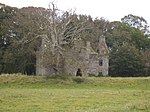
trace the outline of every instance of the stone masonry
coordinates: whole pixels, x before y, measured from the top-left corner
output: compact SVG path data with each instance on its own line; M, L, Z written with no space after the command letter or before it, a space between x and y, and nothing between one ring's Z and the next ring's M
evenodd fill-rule
M93 50L90 42L88 40L85 44L81 39L75 40L74 46L65 52L64 53L64 57L66 58L63 58L60 64L61 65L59 71L59 73L65 74L76 75L77 70L80 69L82 73L83 76L95 75L96 76L106 76L108 75L109 65L109 53L108 48L105 41L105 37L103 36L102 35L99 39L99 43L97 47L97 51L95 51ZM55 74L55 70L53 70L51 66L47 66L47 67L43 65L42 57L43 57L42 53L44 49L42 46L41 48L38 55L37 56L36 74L39 75L48 75ZM42 44L44 44L43 41ZM43 46L45 45L40 45Z

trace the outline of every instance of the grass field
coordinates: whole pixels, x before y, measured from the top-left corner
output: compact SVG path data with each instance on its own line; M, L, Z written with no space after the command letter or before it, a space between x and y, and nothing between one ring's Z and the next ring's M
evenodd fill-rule
M47 77L18 75L16 75L0 75L0 112L150 112L150 77L144 78L121 78L99 77L78 78L74 77Z

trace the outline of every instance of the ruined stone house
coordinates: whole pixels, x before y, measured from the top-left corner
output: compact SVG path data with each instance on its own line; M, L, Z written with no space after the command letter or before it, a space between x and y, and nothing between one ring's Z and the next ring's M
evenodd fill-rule
M65 53L64 51L64 57L66 58L61 57L61 60L59 64L59 68L57 71L58 72L62 74L65 74L76 75L77 70L80 69L81 69L82 75L85 76L93 75L97 76L101 75L106 76L108 75L109 61L109 53L108 48L105 41L105 37L103 36L102 35L99 39L99 43L97 47L97 49L95 52L93 49L90 42L89 41L85 42L79 39L74 41L74 46L66 51ZM56 73L56 70L52 68L52 66L51 65L47 66L44 65L43 60L43 54L44 50L45 42L42 41L41 48L37 56L36 65L36 74L39 75L43 75L54 74ZM50 56L49 58L51 58Z

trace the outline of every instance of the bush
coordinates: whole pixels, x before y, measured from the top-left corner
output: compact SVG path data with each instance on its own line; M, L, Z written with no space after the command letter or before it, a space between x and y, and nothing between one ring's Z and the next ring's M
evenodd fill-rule
M76 77L72 78L73 82L79 83L83 83L86 82L86 79L82 77Z
M51 75L46 75L45 78L48 79L55 79L64 80L68 80L72 77L70 75L62 74L55 74Z

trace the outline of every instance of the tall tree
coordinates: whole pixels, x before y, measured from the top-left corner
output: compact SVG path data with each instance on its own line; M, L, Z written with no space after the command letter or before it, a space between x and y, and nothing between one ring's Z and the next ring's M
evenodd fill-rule
M81 32L85 30L86 28L86 18L85 20L84 16L80 16L76 15L73 11L69 11L63 12L58 9L54 3L52 3L49 5L49 9L46 9L46 13L40 10L39 9L37 13L41 14L39 19L38 24L40 23L39 28L43 30L42 33L42 35L37 35L42 38L41 39L42 43L40 48L42 55L41 53L44 68L46 68L47 66L51 66L49 67L47 67L52 69L51 71L55 71L56 74L59 73L59 72L62 67L59 66L62 64L62 59L67 58L64 54L66 53L66 47L70 46L70 47L74 44L74 40L79 39L81 39ZM37 55L37 59L39 57L41 57ZM49 58L50 56L51 58L51 59Z
M142 31L143 33L148 34L150 33L149 28L149 26L146 20L142 17L137 16L130 14L121 19L121 21L126 23L133 27L134 27Z
M6 51L11 47L14 35L12 32L12 28L13 22L14 22L12 18L13 18L13 17L16 13L18 11L17 8L15 8L7 6L4 5L4 6L0 8L0 73L4 73L10 71L11 73L12 69L13 68L6 66L9 62L10 64L10 61L6 61L5 58L6 57L9 55Z
M131 35L132 31L133 28L126 24L118 21L114 21L114 22L109 23L108 29L105 35L106 35L106 40L109 47L112 48L115 43L116 45L116 43L120 45L122 45L127 42L127 43L130 42L131 42L131 37L132 39Z
M121 45L123 45L123 43L129 43L135 46L140 50L144 50L145 49L150 48L150 40L149 38L145 38L146 36L142 31L136 28L132 27L129 25L123 22L114 21L116 22L111 22L109 26L108 31L106 33L106 40L108 44L108 45L110 48L114 45L113 44L117 43Z
M145 38L145 34L140 30L136 28L130 26L130 25L123 22L116 22L118 21L110 23L110 27L109 27L107 32L106 33L106 40L108 45L110 49L110 74L113 76L123 76L123 74L125 71L125 69L121 68L122 67L124 67L120 65L123 65L124 65L124 62L126 62L126 69L130 66L131 58L127 58L125 57L129 55L127 51L120 53L122 49L123 52L123 46L127 44L128 45L134 47L139 53L139 60L136 61L140 63L141 63L142 67L141 69L143 69L144 64L140 61L144 59L142 55L140 54L143 52L145 52L145 50L150 49L150 42L149 38ZM141 71L134 73L138 75L138 72L142 77ZM137 67L135 66L133 66L136 71ZM126 76L128 76L127 73L126 71ZM125 48L127 49L127 45ZM147 68L146 65L145 67ZM144 77L144 72L143 75ZM132 76L134 75L129 75ZM120 66L120 68L118 67ZM130 47L129 48L130 50ZM117 54L118 53L120 54Z
M121 46L116 44L114 46L112 50L111 49L110 58L110 75L113 76L121 76L126 77L141 76L143 75L144 67L144 63L143 65L142 60L139 50L135 48L136 47L130 45L127 43L125 43L125 44Z

